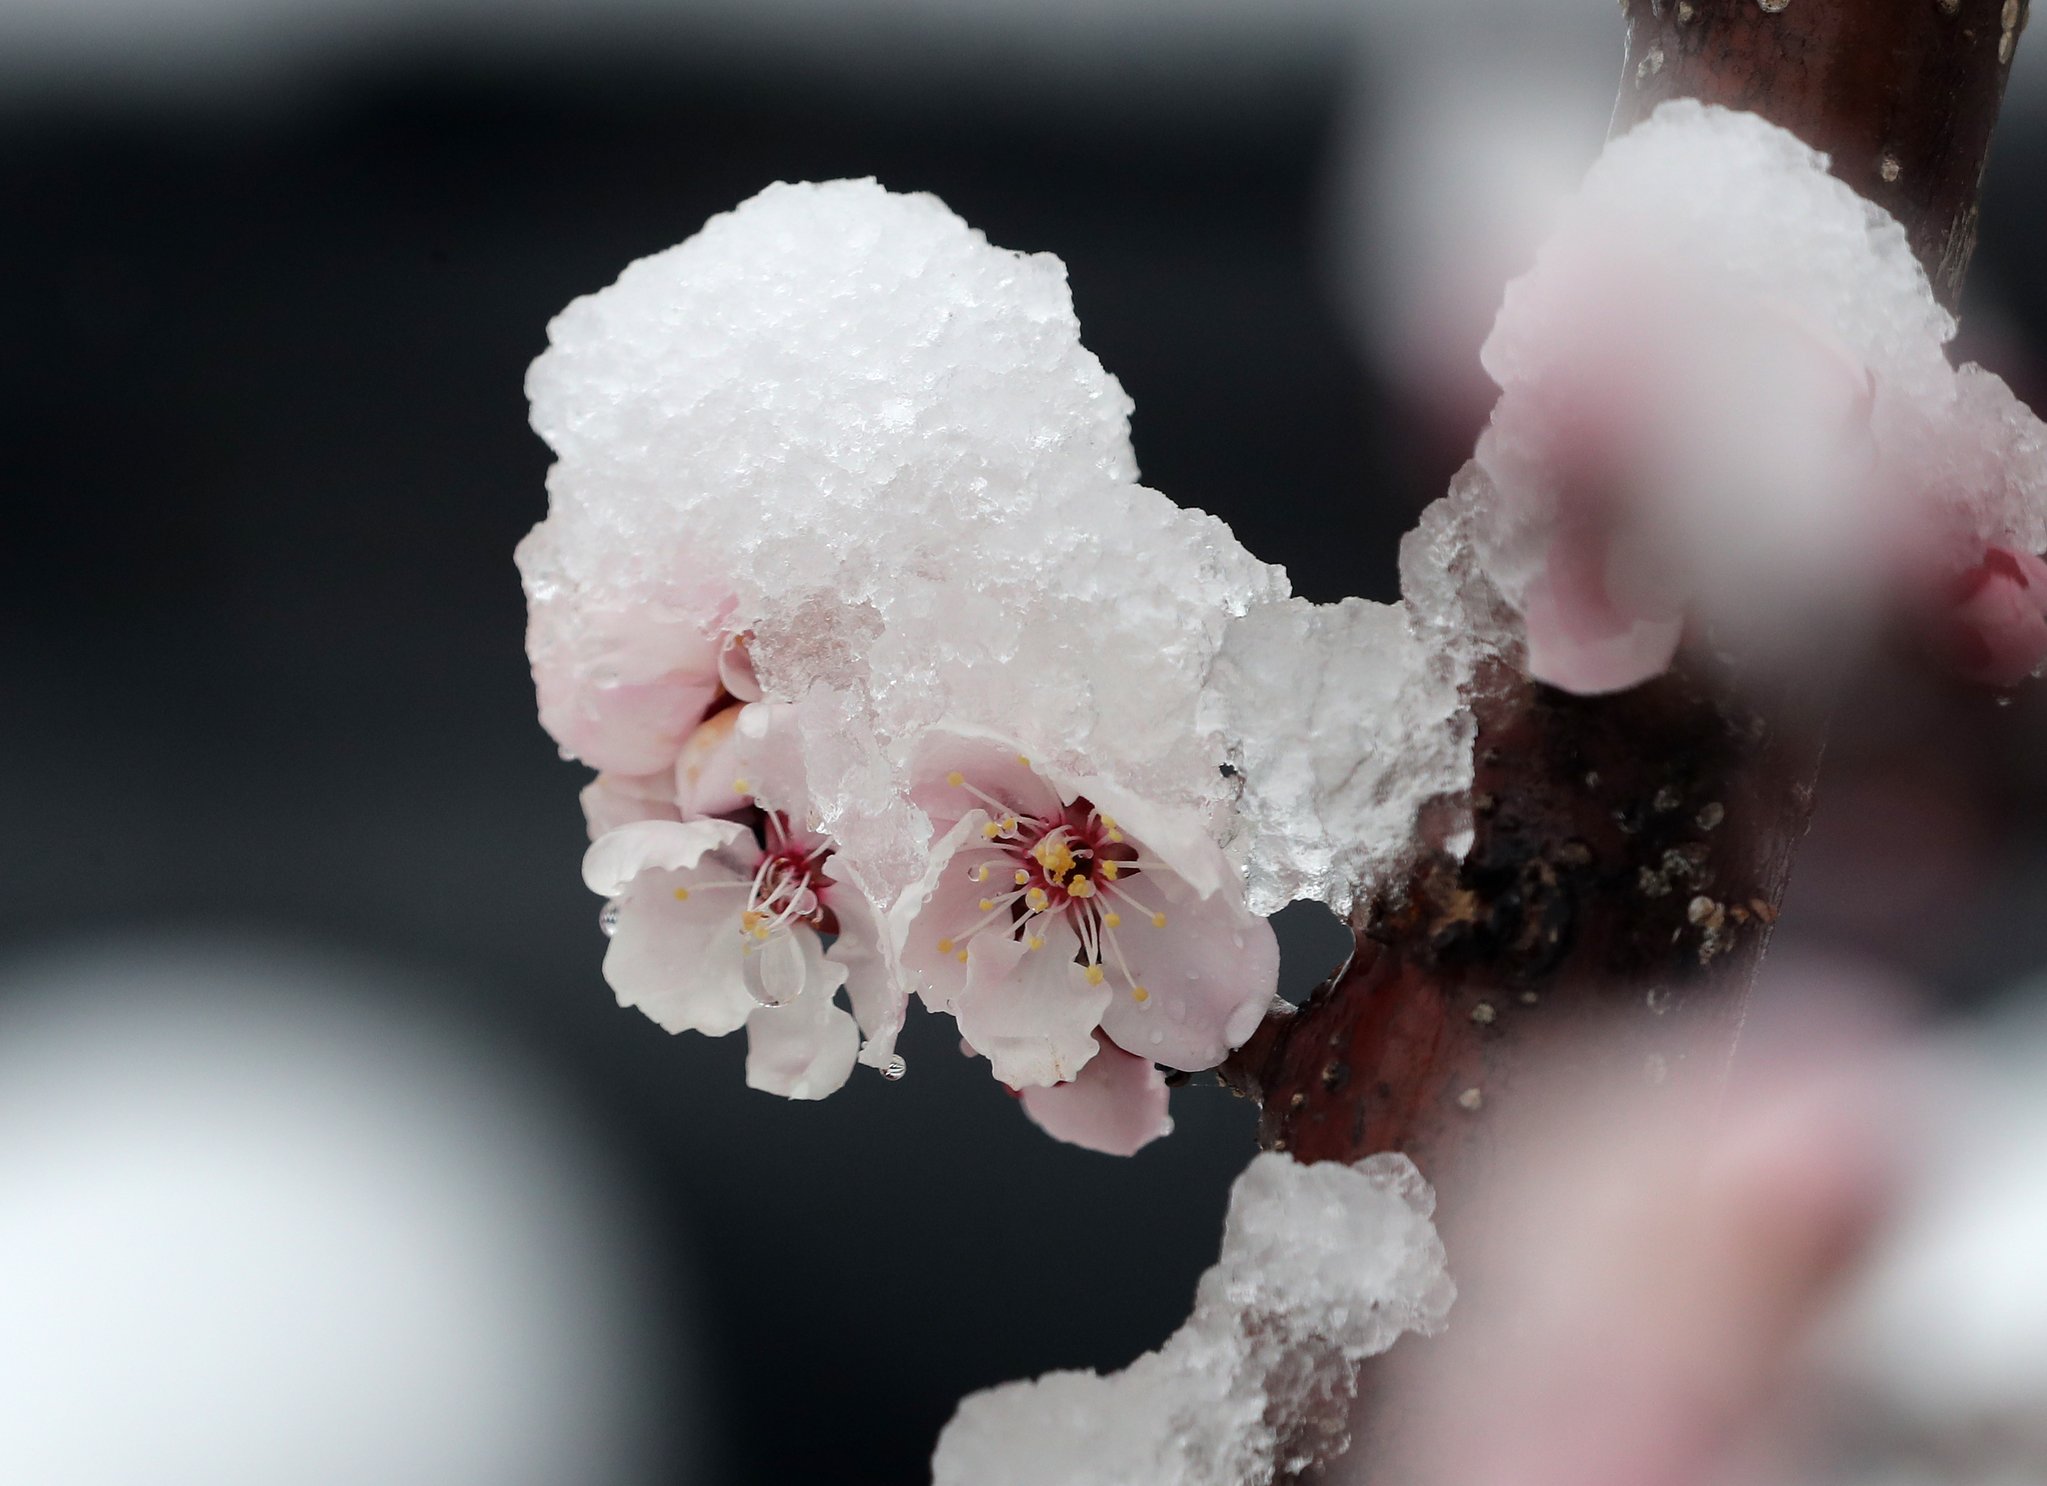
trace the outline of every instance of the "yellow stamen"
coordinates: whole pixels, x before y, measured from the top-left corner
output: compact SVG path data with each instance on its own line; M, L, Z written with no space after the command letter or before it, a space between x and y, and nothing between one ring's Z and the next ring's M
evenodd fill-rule
M1100 869L1103 875L1110 881L1116 881L1120 870L1119 864L1113 860L1105 860L1100 863Z
M984 898L979 901L979 910L985 913L993 911L995 905L992 899Z
M1019 764L1027 768L1030 767L1031 762L1028 756L1018 752L1016 759Z
M942 954L949 954L953 951L955 942L949 938L941 938L937 943L938 952Z
M1109 912L1104 917L1104 922L1107 927L1113 929L1121 926L1122 920L1120 914L1113 912Z
M965 964L969 962L969 951L965 949L960 949L955 956L958 963Z
M982 828L985 839L995 840L1001 834L1001 827L993 821L984 824Z
M1055 882L1062 882L1074 868L1075 858L1071 845L1063 834L1054 834L1040 841L1031 851L1031 855L1045 870L1048 876Z
M964 785L964 774L956 770L950 772L947 776L948 786L957 787Z
M1155 928L1165 928L1167 921L1167 916L1162 912L1157 912L1152 915L1152 923Z
M1032 887L1026 895L1026 903L1032 910L1042 912L1048 907L1049 901L1048 896L1042 888Z
M1093 884L1087 878L1078 878L1067 884L1067 890L1072 897L1084 899L1093 895L1094 891Z
M1016 885L1022 886L1028 883L1030 879L1030 873L1025 869L1017 869L1014 873L1014 881Z
M1141 1004L1148 1001L1150 994L1147 989L1141 986L1133 986L1131 993L1133 1001Z
M746 795L750 793L750 784L746 778L740 777L733 780L733 790L735 794Z
M1101 984L1104 978L1104 972L1102 966L1097 963L1086 967L1085 976L1087 983L1091 986L1097 986Z
M1027 949L1033 951L1042 949L1045 944L1045 939L1041 936L1032 935L1027 942Z
M752 930L755 940L766 941L771 937L771 929L763 923Z
M690 896L690 891L685 887L678 887L674 889L673 895L676 901L681 902L687 901Z

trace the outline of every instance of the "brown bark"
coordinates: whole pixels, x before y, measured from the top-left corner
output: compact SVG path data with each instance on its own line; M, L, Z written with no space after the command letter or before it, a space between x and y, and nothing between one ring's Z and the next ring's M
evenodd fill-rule
M1671 674L1620 697L1572 698L1501 668L1479 695L1474 843L1464 862L1434 856L1359 918L1354 957L1295 1014L1275 1016L1224 1069L1225 1080L1262 1101L1261 1142L1311 1161L1403 1150L1438 1184L1442 1227L1454 1257L1498 1131L1512 1124L1526 1073L1576 1057L1571 1073L1655 1096L1659 1086L1717 1086L1729 1067L1748 992L1787 885L1793 846L1806 827L1825 728L1819 706L1748 694L1737 677L1692 657ZM1626 64L1613 129L1621 132L1669 97L1692 96L1760 113L1831 154L1837 175L1896 214L1946 302L1958 296L1975 238L1978 188L2025 0L1766 0L1630 0ZM1367 1447L1395 1461L1397 1442L1377 1432ZM1370 1479L1405 1480L1392 1463Z

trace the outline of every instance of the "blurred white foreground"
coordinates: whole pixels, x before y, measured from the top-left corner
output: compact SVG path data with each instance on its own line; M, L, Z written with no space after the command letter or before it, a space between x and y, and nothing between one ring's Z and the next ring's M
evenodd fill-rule
M642 1262L604 1165L546 1094L491 1050L411 1009L410 988L280 946L175 941L50 957L0 968L0 1482L30 1486L616 1486L675 1476L654 1425L702 1418L658 1351Z

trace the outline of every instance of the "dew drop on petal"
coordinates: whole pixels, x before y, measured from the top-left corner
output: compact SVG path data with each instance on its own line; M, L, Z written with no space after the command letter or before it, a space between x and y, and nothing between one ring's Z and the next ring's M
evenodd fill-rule
M614 937L618 930L622 913L620 904L615 900L607 901L600 911L598 923L602 934L607 938Z
M900 1081L905 1075L907 1070L906 1060L898 1053L892 1056L880 1070L880 1074L883 1079L890 1082Z

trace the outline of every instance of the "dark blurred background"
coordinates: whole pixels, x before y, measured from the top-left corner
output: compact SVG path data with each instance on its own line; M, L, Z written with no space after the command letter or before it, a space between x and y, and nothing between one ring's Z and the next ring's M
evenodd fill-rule
M345 958L362 1016L403 1026L422 1008L527 1078L615 1178L617 1218L650 1262L639 1295L664 1336L640 1481L912 1482L962 1392L1057 1366L1118 1366L1171 1331L1215 1246L1228 1183L1251 1151L1251 1109L1210 1088L1176 1094L1177 1136L1124 1164L1050 1143L926 1020L912 1023L901 1085L861 1076L825 1105L789 1104L742 1088L740 1040L672 1039L613 1004L598 974L597 904L578 882L580 780L535 725L511 547L544 510L545 449L526 428L521 379L554 311L773 180L864 175L937 194L1000 245L1056 251L1068 264L1085 339L1137 400L1136 443L1146 482L1220 515L1312 598L1394 597L1396 540L1457 464L1482 416L1473 358L1501 281L1527 253L1549 185L1575 177L1600 141L1621 47L1612 4L1194 4L598 5L116 4L0 6L0 495L8 519L0 554L0 930L15 967L0 996L32 997L31 956L119 953L141 968L196 935L279 964ZM1843 728L1784 935L1788 959L1869 961L1936 1009L1965 1006L2047 959L2041 703L1960 699L1902 670L1870 679ZM2038 405L2047 325L2046 119L2025 72L1989 178L1968 341ZM1326 973L1343 942L1314 908L1283 919L1293 991Z

